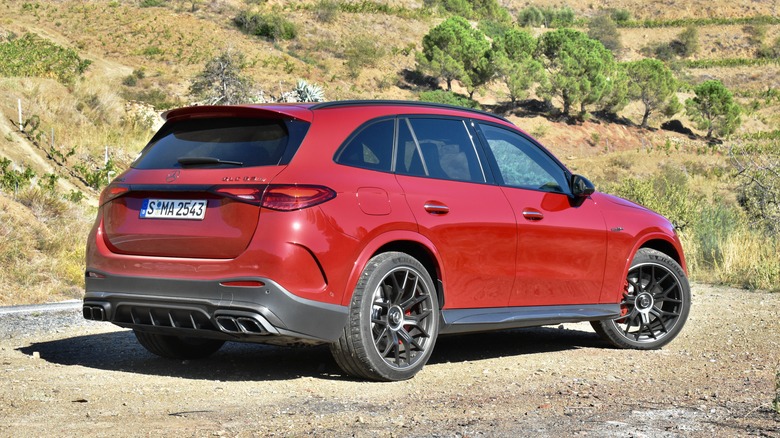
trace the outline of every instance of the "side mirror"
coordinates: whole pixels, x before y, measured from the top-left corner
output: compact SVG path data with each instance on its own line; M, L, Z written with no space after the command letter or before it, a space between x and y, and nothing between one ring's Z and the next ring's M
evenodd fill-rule
M592 195L595 191L595 187L591 181L584 177L580 175L574 174L571 179L571 190L574 197L574 200L577 205L581 205L588 196Z

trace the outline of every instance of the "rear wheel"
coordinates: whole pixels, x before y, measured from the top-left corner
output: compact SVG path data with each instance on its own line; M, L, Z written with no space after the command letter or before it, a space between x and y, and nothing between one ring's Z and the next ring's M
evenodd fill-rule
M173 359L196 359L208 357L220 349L225 341L210 339L194 338L165 335L134 330L134 334L141 345L150 352L161 357Z
M649 350L659 348L670 342L679 334L687 319L691 303L690 287L686 275L678 263L666 254L647 248L643 248L638 251L633 260L627 276L627 285L621 305L622 317L611 320L595 321L591 323L597 333L617 347Z
M331 351L338 365L347 373L354 376L373 380L388 381L406 380L412 377L423 368L432 353L438 332L439 320L438 300L429 274L419 261L405 253L389 252L378 255L371 259L363 272L352 296L349 320L337 342L331 344Z

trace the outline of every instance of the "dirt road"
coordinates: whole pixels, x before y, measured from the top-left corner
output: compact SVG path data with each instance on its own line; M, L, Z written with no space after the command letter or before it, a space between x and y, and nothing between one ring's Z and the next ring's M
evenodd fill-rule
M37 436L335 436L613 436L617 437L732 436L780 436L780 416L772 408L780 359L780 295L695 285L691 316L681 336L662 350L647 352L614 350L606 346L586 324L441 338L429 364L413 380L396 383L371 383L352 380L341 375L326 347L294 348L230 344L213 357L202 361L170 361L154 357L140 347L130 332L102 323L82 321L77 311L0 315L0 436L24 437Z

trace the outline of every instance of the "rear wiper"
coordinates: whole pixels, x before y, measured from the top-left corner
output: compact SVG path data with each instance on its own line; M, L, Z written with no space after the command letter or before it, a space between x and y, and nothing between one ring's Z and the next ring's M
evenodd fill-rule
M223 160L217 158L211 157L181 157L177 160L179 164L186 166L191 165L206 165L221 164L238 166L242 166L243 162Z

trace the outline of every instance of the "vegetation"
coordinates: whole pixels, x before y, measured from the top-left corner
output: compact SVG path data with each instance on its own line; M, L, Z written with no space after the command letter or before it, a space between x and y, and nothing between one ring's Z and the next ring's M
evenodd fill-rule
M697 52L699 48L698 32L697 28L693 26L689 26L676 37L675 39L668 43L663 43L643 49L643 53L664 61L670 61L679 58L688 58Z
M234 17L233 22L242 30L250 34L267 38L273 41L284 40L290 40L296 38L298 31L297 26L292 22L285 18L282 14L274 12L265 14L248 10L244 10Z
M609 91L611 86L608 78L616 68L613 56L600 42L589 38L582 32L566 28L544 33L539 39L537 53L541 58L547 73L548 81L540 87L540 93L548 99L556 95L563 101L563 114L568 116L572 106L578 106L580 118L586 114L586 105L599 102Z
M83 74L90 65L92 61L80 58L76 51L62 47L50 41L28 32L23 37L13 38L5 42L0 42L0 59L4 59L0 64L0 76L10 77L19 76L26 77L44 77L53 78L65 83L70 83Z
M531 85L545 81L543 65L533 57L537 46L537 40L528 32L510 28L503 36L497 38L494 43L495 62L497 75L507 87L510 99L513 104L526 97Z
M436 103L459 106L469 108L480 109L479 103L467 97L459 95L450 91L438 90L431 91L426 91L419 94L418 98L420 101Z
M588 25L588 37L599 41L608 49L615 53L620 53L623 49L617 24L609 14L602 13L591 20Z
M437 7L448 13L471 19L482 20L491 20L503 22L511 22L511 17L507 10L498 3L497 0L425 0L425 4L430 7Z
M776 16L769 16L760 15L748 17L709 17L695 18L667 19L657 20L651 19L635 21L629 20L614 20L620 22L620 27L633 28L660 28L677 27L723 25L771 25L780 24L780 17Z
M775 140L765 143L752 143L734 146L731 151L731 157L736 170L739 182L738 200L753 225L765 230L769 235L780 236L780 141Z
M627 63L626 67L629 84L629 89L628 93L631 99L640 101L644 105L644 109L641 127L647 128L650 115L661 108L666 116L670 116L676 113L681 109L676 94L679 86L670 69L661 62L653 59L644 59L638 61Z
M253 83L249 77L243 75L242 71L245 67L245 57L242 52L228 50L209 61L204 68L194 79L190 87L190 94L205 104L212 105L230 105L244 103L250 103L254 97Z
M697 128L707 131L706 138L712 138L714 132L720 136L727 136L733 133L741 123L741 110L738 104L734 102L732 94L719 80L708 80L694 87L695 97L687 99L685 103L686 114L697 124Z
M362 69L368 67L374 67L377 63L385 54L384 46L378 42L375 38L370 35L356 35L350 38L347 42L347 46L344 52L345 61L350 77L354 79L358 77Z
M452 91L452 80L459 80L469 91L470 99L475 90L492 79L494 68L491 58L491 46L484 33L472 27L464 18L455 16L448 19L432 29L422 40L423 50L417 57L419 67L446 81L448 91Z
M528 6L521 10L518 16L517 22L520 26L527 27L541 27L552 28L569 27L575 25L575 13L570 7L566 6L559 8L548 7L542 8L535 6Z

